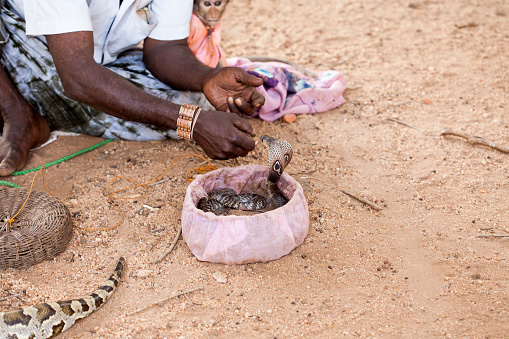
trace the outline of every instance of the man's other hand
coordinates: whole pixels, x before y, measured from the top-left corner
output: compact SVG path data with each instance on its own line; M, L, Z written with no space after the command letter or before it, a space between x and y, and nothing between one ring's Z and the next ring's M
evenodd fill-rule
M246 156L251 151L255 148L255 142L253 138L255 134L252 127L247 120L243 119L237 114L219 111L202 111L196 123L193 135L193 138L209 157L216 159L226 159Z
M241 114L252 115L255 111L255 109L261 107L265 102L264 96L254 89L263 84L263 80L253 75L249 74L241 68L233 67L226 67L218 70L205 79L203 86L203 92L212 105L219 111L230 112Z

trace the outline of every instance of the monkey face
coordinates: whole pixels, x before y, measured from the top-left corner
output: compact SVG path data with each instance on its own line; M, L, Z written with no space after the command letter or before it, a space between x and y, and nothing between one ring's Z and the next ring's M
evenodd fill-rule
M193 11L207 27L212 27L216 26L219 22L230 0L194 0L194 7Z

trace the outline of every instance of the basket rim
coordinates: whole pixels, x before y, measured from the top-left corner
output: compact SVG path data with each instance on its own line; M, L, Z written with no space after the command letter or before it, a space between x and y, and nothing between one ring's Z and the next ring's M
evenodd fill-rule
M198 214L211 220L225 220L232 219L233 216L238 220L252 220L262 215L265 219L268 216L273 216L280 213L280 209L289 209L300 203L299 197L304 197L303 189L299 182L287 173L283 172L280 180L282 179L295 185L295 189L292 192L293 196L284 206L268 211L251 215L216 215L211 212L205 212L197 207L195 201L193 201L191 191L198 186L204 187L199 183L203 180L206 180L208 177L215 176L219 173L224 172L229 172L233 173L246 168L252 169L253 172L268 172L269 170L267 166L253 164L248 165L243 165L235 167L225 167L200 175L190 184L186 190L186 194L183 205L186 206L186 202L190 201L191 209L193 212ZM183 208L184 213L185 208Z

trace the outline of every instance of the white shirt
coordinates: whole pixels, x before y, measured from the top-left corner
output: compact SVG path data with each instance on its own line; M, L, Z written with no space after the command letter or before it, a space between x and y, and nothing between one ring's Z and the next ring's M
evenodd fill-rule
M137 45L147 37L159 40L176 40L186 38L189 34L193 0L123 0L120 6L120 0L7 0L15 13L26 21L26 35L31 36L39 36L81 31L93 31L94 43L94 59L101 64L107 64L114 61L120 53ZM144 7L148 9L150 18L148 22L136 12Z

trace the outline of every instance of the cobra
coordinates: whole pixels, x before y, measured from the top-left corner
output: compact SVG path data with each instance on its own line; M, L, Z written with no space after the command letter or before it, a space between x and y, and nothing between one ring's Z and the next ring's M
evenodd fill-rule
M271 200L275 205L276 207L280 207L286 204L288 200L278 188L277 184L284 170L291 160L293 155L293 149L289 142L283 140L279 140L269 136L265 135L261 137L262 142L268 147L268 159L269 173L267 183L267 191Z
M52 338L71 327L76 321L89 315L105 303L111 296L119 285L125 264L124 258L120 258L110 278L101 286L89 295L82 298L55 302L43 303L14 310L5 312L0 312L0 339L29 339Z
M225 189L213 190L209 192L206 198L202 198L198 203L198 207L206 212L211 212L217 215L224 215L228 214L229 209L238 209L252 211L258 211L268 208L277 208L286 204L288 200L280 190L277 184L284 170L291 160L293 155L293 149L289 142L265 135L261 137L262 142L268 147L268 162L269 172L266 185L268 197L252 193L237 194L233 189Z

